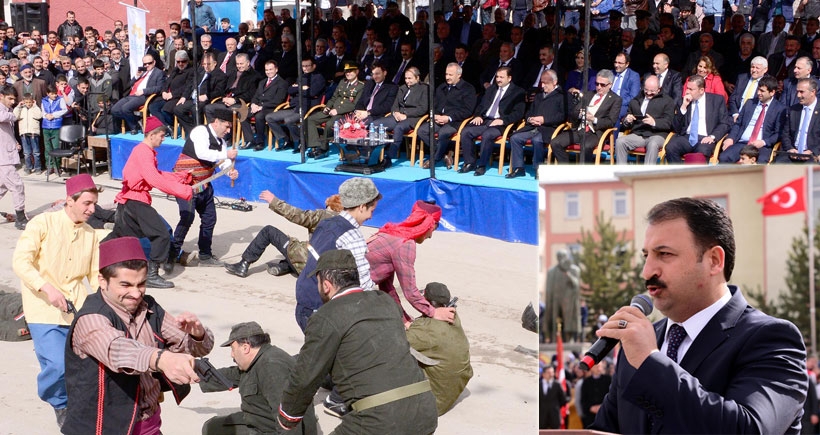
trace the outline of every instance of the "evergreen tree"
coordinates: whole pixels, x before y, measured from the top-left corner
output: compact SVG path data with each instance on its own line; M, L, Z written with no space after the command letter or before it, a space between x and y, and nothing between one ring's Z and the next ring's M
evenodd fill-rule
M608 314L615 312L618 308L629 304L633 296L644 291L644 282L640 275L643 261L634 261L636 254L632 240L627 240L625 231L619 233L615 228L611 219L606 220L602 212L596 219L594 229L589 231L582 228L581 249L578 260L581 271L581 281L587 295L586 299L591 314L601 310ZM597 319L596 315L590 315L589 324L594 324Z

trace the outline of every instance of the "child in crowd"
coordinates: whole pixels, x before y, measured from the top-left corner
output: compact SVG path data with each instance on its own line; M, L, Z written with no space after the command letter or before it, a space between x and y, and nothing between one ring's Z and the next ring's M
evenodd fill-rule
M740 159L738 163L742 165L756 165L759 154L759 149L752 145L745 145L740 152Z
M61 74L56 77L56 86L57 94L65 103L67 111L63 116L63 122L69 124L73 122L74 115L71 109L75 99L75 94L73 89L68 83L66 76Z
M40 135L40 121L42 118L42 112L39 107L35 104L34 99L31 93L25 93L19 105L15 107L13 112L18 121L18 128L20 136L20 141L23 147L25 163L24 168L24 172L27 176L33 172L38 175L42 174L42 167L39 141Z
M47 96L43 98L41 106L43 113L42 129L45 146L47 168L48 174L56 173L58 176L62 176L61 165L58 159L50 156L50 150L60 149L59 136L59 131L62 126L62 117L67 113L67 107L64 99L59 97L57 89L55 85L47 85L46 90Z

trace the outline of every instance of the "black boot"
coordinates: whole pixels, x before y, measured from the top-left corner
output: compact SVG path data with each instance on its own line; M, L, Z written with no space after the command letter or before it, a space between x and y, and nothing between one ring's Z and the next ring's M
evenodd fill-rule
M164 279L158 274L160 266L158 262L150 261L148 263L148 273L146 279L146 287L151 288L173 288L174 286L173 282Z
M19 230L25 230L28 220L25 214L25 210L16 210L15 228Z
M225 264L225 267L228 273L244 278L248 276L248 270L251 263L243 259L237 263L233 264Z
M287 260L282 260L276 264L272 264L268 265L267 270L269 274L276 276L282 276L287 274L292 270Z

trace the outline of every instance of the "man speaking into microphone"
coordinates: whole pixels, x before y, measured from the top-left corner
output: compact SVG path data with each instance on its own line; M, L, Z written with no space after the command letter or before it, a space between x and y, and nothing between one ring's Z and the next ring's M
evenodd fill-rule
M655 307L668 317L653 325L637 306L622 307L597 332L597 336L620 340L622 346L611 387L590 428L617 433L651 433L770 434L799 433L808 384L805 348L799 330L789 322L768 316L750 306L736 286L728 285L735 262L735 243L731 220L725 210L708 199L678 198L657 205L650 210L643 250L645 263L642 274Z

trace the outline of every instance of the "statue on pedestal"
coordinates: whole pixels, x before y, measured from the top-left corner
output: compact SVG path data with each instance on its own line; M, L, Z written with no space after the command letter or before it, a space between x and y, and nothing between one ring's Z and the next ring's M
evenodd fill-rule
M546 284L546 306L544 323L546 342L554 342L558 331L557 325L559 318L563 326L561 333L564 342L575 342L582 332L580 303L580 268L572 262L567 251L561 250L556 253L557 264L548 270Z

